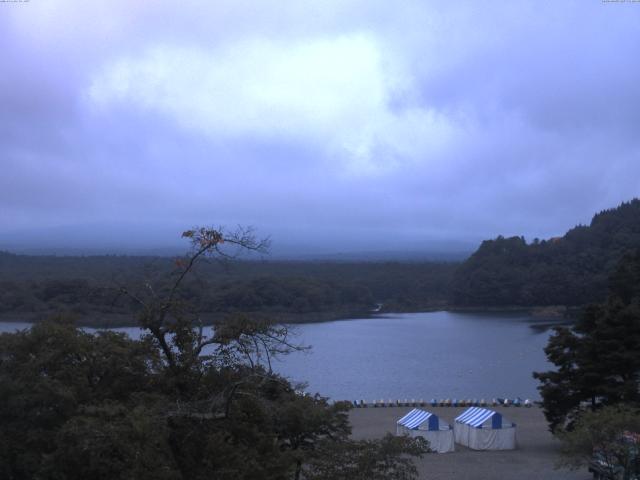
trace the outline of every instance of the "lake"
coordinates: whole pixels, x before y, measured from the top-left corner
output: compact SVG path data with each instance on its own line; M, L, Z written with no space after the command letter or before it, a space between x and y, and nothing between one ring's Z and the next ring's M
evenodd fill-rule
M531 376L532 371L542 371L550 368L543 351L550 334L549 322L518 314L429 312L423 313L377 315L372 318L299 325L295 325L297 343L313 346L311 352L291 354L274 363L274 369L293 380L308 382L308 391L321 393L334 399L363 399L370 402L374 399L491 398L497 397L538 399L537 383ZM0 331L10 331L30 326L25 323L0 323ZM117 329L136 337L140 331L135 328Z

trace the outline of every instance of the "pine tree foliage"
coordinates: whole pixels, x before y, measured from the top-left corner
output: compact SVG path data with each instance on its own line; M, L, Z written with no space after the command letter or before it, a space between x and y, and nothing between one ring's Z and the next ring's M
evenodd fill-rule
M609 296L606 302L589 306L572 328L558 328L545 349L548 358L557 368L553 371L533 373L541 383L539 389L542 395L545 414L553 432L571 426L585 408L595 409L603 405L612 405L624 403L631 405L640 405L640 251L623 257L611 279Z

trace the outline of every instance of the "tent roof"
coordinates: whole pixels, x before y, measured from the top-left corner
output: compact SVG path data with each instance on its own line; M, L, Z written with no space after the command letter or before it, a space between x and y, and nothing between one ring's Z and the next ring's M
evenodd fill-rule
M416 428L417 427L429 419L432 416L436 416L432 413L419 409L412 409L410 412L398 420L397 423L410 429Z
M469 425L475 427L479 427L486 421L495 415L500 415L496 412L491 410L478 407L471 407L463 412L462 414L455 418L455 421L461 423Z

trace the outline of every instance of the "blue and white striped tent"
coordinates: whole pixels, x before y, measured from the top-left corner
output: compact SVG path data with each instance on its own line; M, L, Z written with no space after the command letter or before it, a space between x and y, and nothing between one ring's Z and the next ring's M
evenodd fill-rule
M471 407L455 418L454 429L455 442L477 450L497 450L512 449L516 448L515 424L506 421L501 414L495 411L479 407Z
M441 453L449 452L454 450L454 445L453 430L446 422L442 422L436 414L419 409L413 409L397 421L396 430L396 435L408 435L414 437L419 436L428 441L432 450Z
M439 430L439 419L435 414L419 409L414 409L397 421L397 424L406 428L407 429L413 429L421 426L426 427L425 430Z
M491 424L492 428L502 428L502 415L495 411L479 407L471 407L464 412L459 416L455 418L455 421L469 425L476 428L480 427L489 419L491 419Z

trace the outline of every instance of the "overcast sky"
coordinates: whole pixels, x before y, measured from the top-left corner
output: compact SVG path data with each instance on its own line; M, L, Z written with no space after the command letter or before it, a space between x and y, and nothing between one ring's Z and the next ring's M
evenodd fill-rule
M182 230L194 225L253 225L273 238L275 248L293 247L316 251L428 249L430 245L518 234L529 238L559 235L577 223L588 223L595 212L640 195L640 3L593 0L477 1L299 0L131 1L30 0L24 3L0 3L0 246L173 245Z

